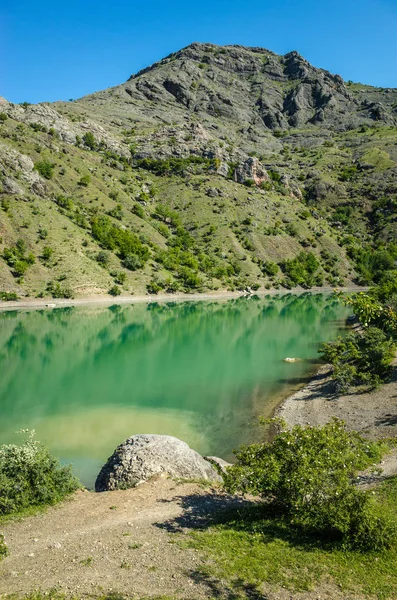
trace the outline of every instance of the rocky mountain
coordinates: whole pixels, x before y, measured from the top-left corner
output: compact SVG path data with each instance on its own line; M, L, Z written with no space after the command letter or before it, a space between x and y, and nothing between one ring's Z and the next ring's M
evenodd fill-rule
M72 101L31 105L0 101L0 239L0 291L26 295L69 295L129 292L285 287L374 282L382 270L393 270L396 257L397 155L397 91L344 81L340 76L312 66L295 51L281 57L265 49L195 43L135 74L122 85Z

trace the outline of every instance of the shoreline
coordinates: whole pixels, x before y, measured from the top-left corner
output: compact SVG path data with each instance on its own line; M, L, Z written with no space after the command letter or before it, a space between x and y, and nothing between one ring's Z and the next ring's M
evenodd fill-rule
M355 430L365 437L372 439L388 438L397 436L397 357L392 364L393 370L391 380L375 390L367 392L356 391L352 393L338 394L334 392L332 382L330 378L332 366L328 365L321 365L304 386L283 400L274 412L274 417L281 417L290 428L296 425L302 425L323 426L334 417L344 420L348 430Z
M309 289L297 288L279 290L275 288L253 292L237 291L221 291L192 294L182 293L177 294L139 295L122 295L114 297L107 295L84 296L72 299L58 299L50 298L44 299L38 298L15 300L17 301L0 301L0 312L23 309L58 308L77 306L95 306L121 304L129 304L159 302L168 302L172 301L176 302L210 300L225 300L255 296L264 297L268 296L294 294L298 295L307 293L320 294L330 294L335 291L342 292L358 292L367 291L368 287L349 286L336 288L328 287L314 287Z

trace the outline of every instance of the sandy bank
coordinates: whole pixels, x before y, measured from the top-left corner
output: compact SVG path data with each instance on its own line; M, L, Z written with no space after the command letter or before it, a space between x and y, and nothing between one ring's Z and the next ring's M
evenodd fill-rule
M393 372L391 381L373 392L335 395L330 377L331 367L323 366L306 386L286 399L276 411L276 415L281 417L291 426L298 424L322 425L331 420L332 416L343 419L349 429L358 431L362 434L374 439L397 436L397 358L393 364Z

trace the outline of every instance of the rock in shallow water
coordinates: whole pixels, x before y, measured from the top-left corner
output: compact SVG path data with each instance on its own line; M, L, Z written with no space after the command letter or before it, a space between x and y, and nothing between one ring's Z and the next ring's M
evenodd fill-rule
M222 481L220 477L211 464L184 442L172 436L148 434L140 434L131 437L117 447L115 451L102 468L95 482L95 490L99 492L130 488L142 483L159 474L166 473L173 477L177 477L189 479L204 479L210 481Z

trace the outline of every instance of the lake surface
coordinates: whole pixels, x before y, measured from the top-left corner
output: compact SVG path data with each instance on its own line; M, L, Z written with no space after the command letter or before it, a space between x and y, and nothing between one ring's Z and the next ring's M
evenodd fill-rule
M72 463L76 473L86 485L91 486L100 467L120 442L135 433L163 433L177 436L203 454L214 454L229 460L235 447L262 437L263 433L257 422L259 415L270 415L277 400L289 393L313 368L319 343L333 339L343 327L347 311L333 297L317 294L287 295L262 298L240 298L228 301L174 302L95 307L75 307L29 311L12 311L0 313L0 444L21 441L21 435L15 432L23 428L35 429L37 438L47 444L63 463ZM291 364L283 362L284 357L300 357L303 361Z

